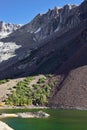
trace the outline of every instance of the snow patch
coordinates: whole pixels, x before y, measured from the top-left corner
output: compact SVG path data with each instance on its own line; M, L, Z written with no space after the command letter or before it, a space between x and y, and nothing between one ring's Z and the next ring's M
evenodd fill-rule
M8 33L6 32L1 32L0 35L0 39L8 37L9 34L13 32Z
M35 37L33 37L33 40L36 42L37 41Z
M16 43L12 42L8 42L6 43L0 42L0 62L7 60L12 57L16 56L15 51L17 49L21 47L21 45L16 45Z
M59 27L60 29L59 25L55 30L54 32L55 32L59 31Z
M33 33L37 33L41 31L41 28L39 28Z

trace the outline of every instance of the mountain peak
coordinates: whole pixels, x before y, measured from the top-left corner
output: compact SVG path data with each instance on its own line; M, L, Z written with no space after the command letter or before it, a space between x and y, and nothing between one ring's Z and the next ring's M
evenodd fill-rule
M4 21L0 21L0 38L4 37L18 29L23 25L18 24L6 23Z
M71 9L72 9L78 6L79 5L73 4L67 4L62 8Z

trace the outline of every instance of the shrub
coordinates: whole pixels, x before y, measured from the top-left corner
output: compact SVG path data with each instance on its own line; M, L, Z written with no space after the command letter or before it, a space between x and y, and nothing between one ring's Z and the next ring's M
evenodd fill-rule
M40 78L38 81L39 85L41 83L45 83L46 79L47 78Z
M9 96L6 101L6 104L11 105L18 106L33 105L47 105L49 96L50 96L50 93L52 88L55 84L55 81L52 81L48 83L46 83L46 79L44 78L40 78L38 82L40 84L35 84L31 87L29 87L29 85L33 78L31 77L27 77L24 81L20 81L15 87L15 91L10 95Z

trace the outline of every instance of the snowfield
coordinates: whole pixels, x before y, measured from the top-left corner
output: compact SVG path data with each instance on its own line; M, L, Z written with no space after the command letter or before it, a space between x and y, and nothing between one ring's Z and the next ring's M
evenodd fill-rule
M15 51L17 49L21 47L21 45L17 45L16 43L12 42L8 42L6 43L0 42L0 62L7 60L12 57L16 56Z

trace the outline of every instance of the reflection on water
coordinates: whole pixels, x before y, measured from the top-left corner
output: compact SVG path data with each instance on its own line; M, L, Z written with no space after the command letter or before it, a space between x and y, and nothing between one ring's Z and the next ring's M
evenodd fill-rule
M3 121L13 128L15 129L13 130L87 130L87 111L71 110L65 110L49 109L44 109L46 110L42 110L50 114L51 116L49 118L45 119L34 119L36 118L30 119L16 118L12 118L0 119ZM12 113L23 112L34 111L39 111L37 110L21 109L19 109L17 110L0 110L0 114L2 112Z

